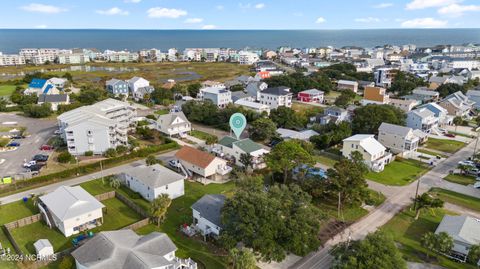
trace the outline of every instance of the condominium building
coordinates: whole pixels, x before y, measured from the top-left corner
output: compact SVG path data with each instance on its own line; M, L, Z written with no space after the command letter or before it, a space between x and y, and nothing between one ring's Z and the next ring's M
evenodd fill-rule
M60 54L57 56L57 60L59 64L82 64L90 62L90 60L89 56L83 53L76 53L72 54L62 53L64 54Z
M4 54L0 53L0 66L9 66L22 65L26 64L25 57L17 54Z

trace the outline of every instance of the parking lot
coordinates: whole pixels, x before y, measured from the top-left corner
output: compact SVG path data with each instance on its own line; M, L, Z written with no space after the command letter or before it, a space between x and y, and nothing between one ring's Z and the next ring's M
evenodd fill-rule
M13 141L20 143L20 147L13 151L7 152L0 152L0 178L4 176L12 176L23 173L26 171L22 166L25 160L29 161L35 155L40 153L45 154L50 153L48 152L40 150L41 145L45 144L53 135L56 128L56 121L53 119L38 119L28 118L13 114L0 113L0 126L5 127L11 126L14 127L14 125L5 125L4 122L17 122L17 126L21 126L26 127L27 137Z

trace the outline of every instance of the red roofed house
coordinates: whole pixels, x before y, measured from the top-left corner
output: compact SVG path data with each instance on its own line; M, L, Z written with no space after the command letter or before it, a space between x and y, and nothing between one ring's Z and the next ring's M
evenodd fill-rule
M324 101L324 92L316 89L310 89L298 93L297 96L297 100L301 101L302 102L308 102L323 103Z
M223 159L214 156L208 153L189 146L183 146L175 155L175 156L190 176L194 176L195 173L198 177L206 178L212 180L219 180L223 179L225 175L232 171L232 168L227 165L227 161Z
M268 71L260 71L262 72L258 72L256 75L256 78L261 79L267 79L271 77L271 73Z

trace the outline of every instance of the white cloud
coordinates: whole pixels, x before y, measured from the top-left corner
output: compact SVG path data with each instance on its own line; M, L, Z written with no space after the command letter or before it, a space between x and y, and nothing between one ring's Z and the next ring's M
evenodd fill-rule
M40 29L44 29L48 28L48 26L44 24L40 24L42 25L37 25L33 28Z
M415 18L417 19L407 20L403 22L402 22L401 26L405 28L439 28L447 26L448 22L449 21L436 20L438 19L430 18Z
M356 17L355 22L368 23L380 22L381 20L379 18L373 17L367 17L365 18L357 18Z
M185 16L189 13L187 11L179 9L173 9L158 7L153 7L155 8L151 8L147 11L148 17L153 18L178 18L184 16Z
M395 4L391 3L379 3L381 4L374 5L373 8L381 9L384 8L392 7Z
M140 0L124 0L125 3L139 3L142 1Z
M406 9L410 10L421 9L436 7L441 7L453 4L460 2L460 0L413 0L413 1L407 4Z
M218 27L215 25L209 24L211 25L206 25L202 26L202 29L207 30L215 29Z
M446 6L439 9L438 12L440 14L454 17L458 17L462 16L464 12L473 11L480 11L480 5L464 5L452 4L447 6Z
M224 6L222 5L217 5L215 8L218 10L224 10Z
M36 3L31 3L31 4L24 6L21 7L23 10L31 12L43 13L52 14L64 12L68 11L67 9L55 6L49 5L40 4Z
M315 22L315 23L320 24L326 22L326 19L322 17L318 17L316 21Z
M117 7L112 7L112 8L105 10L96 10L96 13L104 15L112 16L113 15L127 15L130 13L127 11L125 11Z
M184 23L193 24L199 23L203 22L203 18L189 18L185 20Z
M258 9L263 9L266 5L263 3L259 3L255 5L255 8Z

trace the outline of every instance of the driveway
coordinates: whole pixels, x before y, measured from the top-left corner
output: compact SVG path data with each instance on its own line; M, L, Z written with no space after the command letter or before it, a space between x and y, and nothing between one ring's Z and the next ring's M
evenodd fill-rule
M56 121L52 119L35 119L7 113L0 113L0 126L12 126L1 124L4 122L18 122L17 126L22 126L27 128L26 131L30 136L23 139L15 140L21 144L15 151L0 153L0 160L5 160L0 166L0 177L7 176L12 176L24 172L24 168L22 166L25 160L30 160L33 156L43 152L38 148L44 144L52 137L54 132L56 129Z

